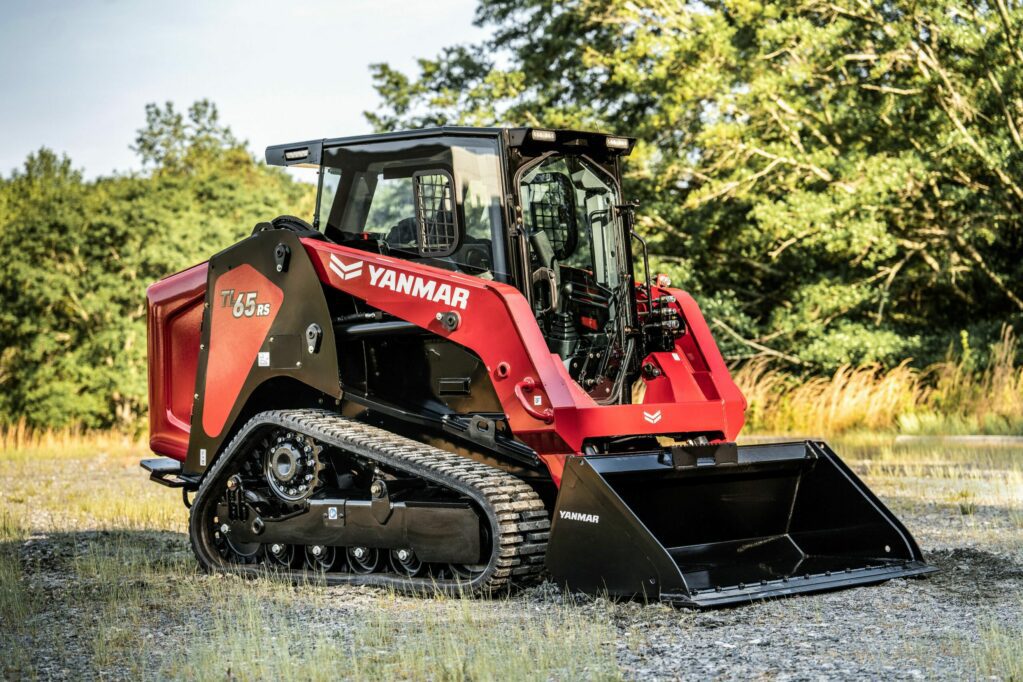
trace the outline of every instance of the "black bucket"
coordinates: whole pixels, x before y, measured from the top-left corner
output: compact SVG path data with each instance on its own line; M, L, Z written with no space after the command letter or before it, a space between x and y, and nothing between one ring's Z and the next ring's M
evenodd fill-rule
M660 600L688 606L707 607L746 602L755 599L849 587L931 572L909 532L823 442L805 442L737 447L732 443L617 456L572 457L567 460L552 526L547 562L554 579L574 590Z

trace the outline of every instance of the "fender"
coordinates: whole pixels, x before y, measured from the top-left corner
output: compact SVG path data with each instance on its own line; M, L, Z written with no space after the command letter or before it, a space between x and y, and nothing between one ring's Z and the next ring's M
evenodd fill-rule
M309 402L309 394L340 401L341 395L333 326L321 283L299 238L287 229L259 232L212 257L209 262L187 455L182 472L198 474L211 465L215 456L252 409L248 402L260 386L279 378L292 379L287 385L309 387L300 400ZM315 348L306 342L306 330L315 324L319 334Z

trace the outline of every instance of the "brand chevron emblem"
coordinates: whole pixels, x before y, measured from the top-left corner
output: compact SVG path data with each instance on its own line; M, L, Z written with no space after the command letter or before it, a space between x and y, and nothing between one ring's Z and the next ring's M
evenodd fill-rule
M662 413L660 409L652 413L644 411L643 414L645 421L651 424L657 424L662 418Z
M335 255L331 253L328 267L343 281L360 277L362 272L363 261L356 261L346 265L342 260Z

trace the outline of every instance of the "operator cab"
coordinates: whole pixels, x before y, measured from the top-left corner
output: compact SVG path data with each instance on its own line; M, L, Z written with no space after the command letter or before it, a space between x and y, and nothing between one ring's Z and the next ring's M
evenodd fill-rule
M335 139L268 147L266 154L268 164L309 167L319 170L314 228L333 242L515 286L529 299L551 351L560 355L572 377L599 403L629 402L628 389L638 369L636 296L630 248L632 213L621 197L619 159L632 151L633 139L593 133L560 130L445 127L425 130Z

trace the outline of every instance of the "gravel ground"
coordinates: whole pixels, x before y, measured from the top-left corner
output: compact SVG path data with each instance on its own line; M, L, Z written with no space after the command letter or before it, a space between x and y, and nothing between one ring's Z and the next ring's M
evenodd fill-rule
M628 679L975 679L979 676L978 652L994 624L1018 639L1023 631L1023 534L1019 507L972 504L964 514L955 496L963 483L955 478L913 479L906 473L867 481L915 536L929 562L940 570L926 578L890 581L881 585L700 612L634 602L613 603L580 595L566 595L548 582L503 599L470 601L468 610L513 629L524 617L590 623L573 634L600 631L602 650L613 652L621 675ZM463 617L468 605L461 600L415 599L368 588L259 585L231 577L198 575L184 533L137 528L106 532L79 525L72 530L56 509L40 509L31 499L7 498L32 510L27 522L33 530L28 539L6 548L20 561L33 606L27 631L1 638L11 624L0 622L0 650L12 644L0 661L0 674L11 679L32 675L45 679L134 679L140 676L124 652L142 651L149 676L158 677L209 626L223 600L266 595L282 604L293 632L321 632L344 646L358 646L359 629L376 617L428 636ZM130 561L158 563L149 578L133 579L133 568L124 569L125 581L103 577L110 568L89 569L89 560L119 545ZM108 471L129 490L145 484L130 463ZM540 628L537 636L556 638L555 647L572 646ZM118 611L122 590L132 608ZM994 476L972 482L982 492ZM62 489L65 479L56 476L51 489ZM1023 653L1023 643L1009 651Z
M881 585L701 612L637 603L612 603L579 595L563 595L554 584L545 583L500 602L478 601L478 609L541 611L572 608L582 617L610 618L618 636L613 644L622 674L630 679L920 679L976 677L975 649L981 630L994 622L1010 628L1023 629L1023 551L996 531L991 542L977 541L977 533L962 534L948 509L904 518L924 546L930 547L926 558L941 570L924 579L893 580ZM315 629L328 629L343 640L351 638L350 628L383 607L414 621L423 609L452 607L450 603L388 595L371 588L315 588L317 598L296 604L295 618ZM36 673L45 678L82 678L95 644L86 624L93 618L87 599L41 615L61 645L37 649L32 655ZM66 602L66 590L88 590L68 575L68 543L103 542L102 534L35 536L20 547L24 560L35 569L29 577L34 590L50 595L54 602ZM170 640L187 637L189 622L154 614L146 636ZM187 551L179 534L162 534L165 552L177 554ZM995 526L999 510L982 509L977 511L981 525L985 514ZM194 577L215 582L224 578ZM99 677L123 677L116 672Z

